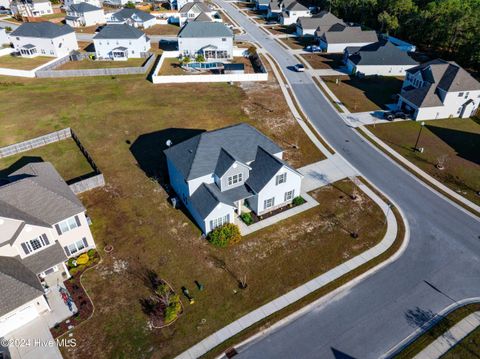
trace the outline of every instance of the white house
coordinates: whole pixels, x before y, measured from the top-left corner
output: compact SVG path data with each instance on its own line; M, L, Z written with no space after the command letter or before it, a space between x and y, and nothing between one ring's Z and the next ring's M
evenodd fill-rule
M233 56L233 34L232 30L222 23L217 22L199 21L193 21L185 24L178 34L178 44L179 52L185 56L193 56L200 54L204 56L207 61L212 61L220 59L231 59Z
M93 26L99 24L104 24L106 21L105 14L103 8L97 7L88 3L84 2L79 4L73 4L66 10L67 15L65 19L67 24L73 27L84 27Z
M113 13L107 14L107 24L126 24L137 28L141 28L146 29L156 24L156 18L152 15L146 12L136 9L125 8Z
M310 10L303 5L296 1L294 1L282 8L282 12L280 16L280 23L283 25L287 25L296 24L298 17L310 17L311 15Z
M405 76L407 70L413 68L419 64L412 58L408 52L402 50L392 43L383 39L382 41L358 48L356 47L349 47L345 49L344 56L344 61L347 66L347 70L352 74L388 76Z
M97 59L112 60L128 60L128 58L141 58L148 52L151 46L150 43L150 39L140 30L134 27L124 24L117 24L113 25L107 25L93 37L93 41Z
M48 21L46 22L30 22L24 23L10 33L9 37L17 53L25 57L46 56L59 57L63 57L78 49L78 44L74 30L68 25L60 26Z
M358 26L349 26L338 23L330 27L327 31L323 32L323 29L318 29L315 34L315 37L319 40L319 45L323 51L330 53L343 53L347 47L362 47L373 43L378 42L378 37L375 31L364 31Z
M201 2L189 2L182 7L179 11L179 23L180 27L184 25L187 22L195 20L201 14L205 14L201 16L203 17L205 22L207 17L209 22L210 21L222 22L221 17L217 16L217 12L211 9L208 4Z
M203 2L199 0L168 0L171 9L174 10L180 10L185 4L195 2Z
M164 151L166 158L171 186L204 233L208 233L215 228L226 223L235 223L237 215L251 210L259 216L291 203L294 198L300 195L303 176L281 159L284 151L268 138L253 127L246 124L239 124L217 130L202 133L190 139L175 145Z
M451 117L458 118L467 118L473 115L480 105L480 83L456 63L437 59L407 70L407 75L404 81L397 105L397 108L411 115L413 119L418 120L442 119Z
M6 31L5 28L0 27L0 45L2 45L9 44L10 42L9 36Z
M331 13L327 11L323 11L310 17L299 17L296 22L296 32L297 36L314 36L316 31L318 32L318 35L322 34L336 24L340 24L346 26L344 22Z
M65 263L70 258L95 247L83 205L49 162L27 164L7 177L0 186L0 289L0 337L28 323L51 309L44 296L44 290L41 283L45 282L51 286L68 279L70 275Z
M99 0L64 0L64 6L65 6L67 10L73 5L78 5L82 3L87 3L96 7L102 7L102 2Z
M48 0L16 0L12 2L10 7L13 15L24 17L39 17L44 15L53 14L53 10L51 2Z

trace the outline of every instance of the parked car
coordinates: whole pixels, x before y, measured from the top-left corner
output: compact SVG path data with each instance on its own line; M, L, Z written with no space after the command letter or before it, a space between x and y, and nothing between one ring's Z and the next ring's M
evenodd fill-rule
M318 52L322 52L322 51L321 47L320 47L316 45L310 45L306 47L305 50L313 53Z
M384 118L388 120L388 121L392 121L395 119L407 119L407 115L404 112L400 111L389 111L384 113Z
M299 63L298 65L297 63L294 67L295 71L300 72L304 72L305 70L305 69L304 65Z

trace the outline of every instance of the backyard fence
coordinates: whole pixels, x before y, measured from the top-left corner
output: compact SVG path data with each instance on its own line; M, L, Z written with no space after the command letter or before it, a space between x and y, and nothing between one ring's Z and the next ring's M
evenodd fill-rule
M66 128L61 130L57 131L22 142L0 148L0 158L8 157L50 144L71 138L75 143L93 170L93 172L84 176L78 177L69 181L69 186L72 191L77 194L90 190L94 188L105 186L105 181L103 175L90 155L77 136L71 128Z
M36 77L41 78L77 77L98 76L132 75L137 74L145 74L156 59L154 54L150 54L143 66L139 67L128 67L110 68L88 69L62 70L53 69L71 60L68 57L60 63L60 61L47 68L46 67L41 70L36 72ZM94 60L97 61L101 60Z

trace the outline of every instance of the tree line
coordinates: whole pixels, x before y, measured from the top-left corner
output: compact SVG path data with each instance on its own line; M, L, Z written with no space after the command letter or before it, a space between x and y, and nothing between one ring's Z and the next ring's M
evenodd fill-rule
M480 0L310 0L311 4L330 11L345 21L358 23L366 27L397 37L415 44L420 50L455 62L480 74Z

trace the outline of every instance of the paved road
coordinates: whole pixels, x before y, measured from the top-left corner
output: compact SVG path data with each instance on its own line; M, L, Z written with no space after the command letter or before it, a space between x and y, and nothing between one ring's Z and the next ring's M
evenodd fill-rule
M311 310L307 314L242 348L239 358L377 358L413 332L424 321L455 301L471 297L480 297L480 221L467 214L431 191L394 163L377 152L342 121L341 117L331 108L308 75L291 71L286 68L298 62L294 57L231 5L221 0L215 0L258 42L279 62L307 114L321 133L334 148L370 180L391 197L405 212L411 231L410 243L405 252L399 259L324 306Z

